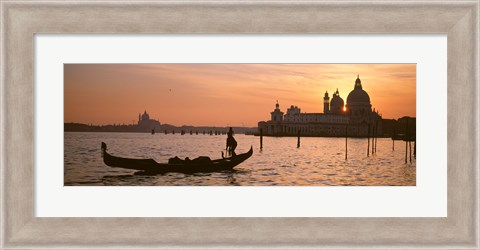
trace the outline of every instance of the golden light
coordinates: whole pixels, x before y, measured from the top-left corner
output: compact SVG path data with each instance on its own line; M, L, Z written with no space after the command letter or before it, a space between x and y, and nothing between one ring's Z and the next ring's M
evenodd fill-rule
M180 126L184 124L202 126L207 124L213 126L223 126L228 123L232 126L242 126L242 122L251 128L257 126L259 121L268 120L276 99L283 100L280 104L295 104L305 112L322 112L322 102L326 89L332 96L332 90L337 88L345 102L349 94L353 90L357 72L361 72L364 76L362 80L363 88L372 99L372 105L383 108L383 117L394 119L405 116L416 116L416 64L236 64L65 64L64 69L64 122L92 123L104 125L118 123L130 124L139 112L146 110L162 122ZM345 103L341 112L345 114L349 111ZM115 94L104 96L114 88ZM400 86L393 90L390 86Z

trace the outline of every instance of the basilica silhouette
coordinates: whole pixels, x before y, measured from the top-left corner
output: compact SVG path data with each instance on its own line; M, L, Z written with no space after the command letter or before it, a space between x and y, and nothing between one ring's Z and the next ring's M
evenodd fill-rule
M357 76L353 90L348 94L346 104L340 96L338 89L333 93L331 100L327 91L323 98L323 113L302 113L299 107L292 105L288 108L285 114L280 110L280 106L278 100L272 113L270 121L262 121L258 123L259 133L261 130L263 135L283 136L296 135L299 133L303 136L345 136L346 132L350 137L366 137L370 128L371 132L375 127L376 133L382 135L382 118L378 111L373 110L368 93L363 88L359 76Z

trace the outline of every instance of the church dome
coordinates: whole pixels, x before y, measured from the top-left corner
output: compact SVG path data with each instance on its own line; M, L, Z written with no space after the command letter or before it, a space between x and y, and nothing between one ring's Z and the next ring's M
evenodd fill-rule
M330 102L330 109L331 113L341 113L344 107L344 100L339 96L338 88L336 92L335 91L332 98Z
M344 100L340 97L338 95L334 95L331 100L330 105L332 108L333 109L335 108L333 107L338 107L343 108L344 104Z
M351 105L352 104L358 104L356 103L365 104L370 104L370 100L369 96L364 90L360 89L356 89L352 91L351 91L348 96L347 99L347 104Z
M146 113L146 109L144 113L142 116L142 120L149 120L150 118L147 112Z
M358 76L355 82L355 86L353 91L351 91L347 97L347 105L364 104L370 104L370 100L369 96L366 91L364 91L361 84L361 81Z

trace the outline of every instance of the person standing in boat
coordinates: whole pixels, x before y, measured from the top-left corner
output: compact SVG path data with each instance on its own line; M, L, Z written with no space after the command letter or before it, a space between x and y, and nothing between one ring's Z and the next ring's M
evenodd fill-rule
M234 139L233 134L233 129L231 126L227 134L226 148L227 154L231 155L229 156L234 156L236 155L235 150L237 146L237 141Z

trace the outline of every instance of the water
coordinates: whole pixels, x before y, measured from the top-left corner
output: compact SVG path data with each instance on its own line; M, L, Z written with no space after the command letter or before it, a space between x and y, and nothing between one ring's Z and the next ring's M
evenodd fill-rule
M203 135L158 134L153 135L146 133L89 133L65 132L64 173L64 185L126 185L171 186L175 185L200 186L225 186L229 185L250 186L327 186L350 185L357 186L416 185L416 167L414 158L411 163L404 164L405 150L405 142L395 141L395 151L392 151L392 141L388 139L377 139L377 155L367 157L367 139L348 138L348 160L345 160L345 138L301 138L301 147L297 149L297 138L289 137L273 138L275 137L263 137L263 150L259 151L259 137L242 135L235 135L238 145L236 154L245 152L253 145L254 153L252 157L236 167L234 171L188 175L180 173L170 173L155 176L135 175L135 171L109 167L104 164L101 155L100 145L103 140L107 144L109 153L116 156L135 158L152 158L159 162L167 162L169 158L176 156L194 158L198 156L208 156L213 159L221 158L221 150L225 149L226 135L217 136Z

